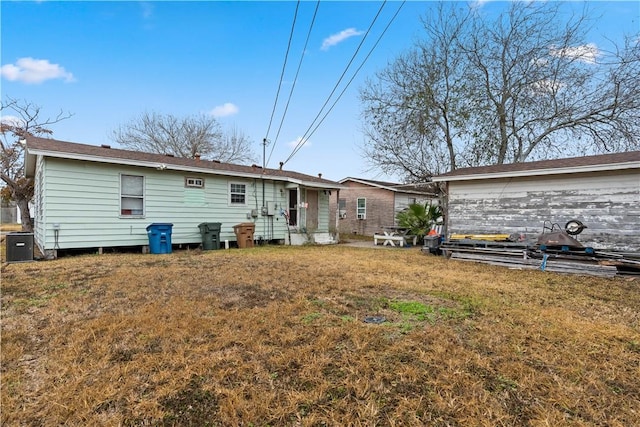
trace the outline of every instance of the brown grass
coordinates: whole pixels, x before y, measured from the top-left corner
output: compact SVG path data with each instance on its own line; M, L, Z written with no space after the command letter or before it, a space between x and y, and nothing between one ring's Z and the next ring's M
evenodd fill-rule
M187 251L164 255L96 255L60 259L55 261L2 265L2 426L30 425L221 426L249 425L262 426L521 426L628 426L640 424L640 293L638 281L558 275L536 271L518 271L445 259L406 249L363 249L340 246L327 247L269 247L224 251ZM383 324L364 323L367 316L385 316Z

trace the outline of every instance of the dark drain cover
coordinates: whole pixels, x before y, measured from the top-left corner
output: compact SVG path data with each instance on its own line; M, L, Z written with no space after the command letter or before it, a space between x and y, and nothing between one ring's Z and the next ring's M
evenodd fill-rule
M364 318L364 323L380 324L386 321L386 318L383 316L368 316Z

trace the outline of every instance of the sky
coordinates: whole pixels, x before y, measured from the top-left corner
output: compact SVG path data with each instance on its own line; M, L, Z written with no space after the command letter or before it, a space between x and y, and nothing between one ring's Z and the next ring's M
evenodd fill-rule
M77 143L118 146L111 138L112 131L147 111L183 117L205 114L215 117L225 131L235 127L252 141L257 162L276 169L282 161L285 169L338 181L348 176L398 182L399 176L385 175L368 164L361 151L365 141L358 93L365 83L421 38L421 19L436 6L433 1L321 1L305 48L317 1L272 1L18 1L0 1L0 89L3 101L7 96L40 105L42 117L55 117L61 110L74 116L52 126L53 138ZM620 42L622 35L640 32L640 1L590 1L589 6L597 20L591 32L590 49L603 49L613 41ZM468 3L488 16L501 12L507 3L487 0ZM295 146L304 136L306 143L291 156ZM582 2L569 2L567 9L582 7Z

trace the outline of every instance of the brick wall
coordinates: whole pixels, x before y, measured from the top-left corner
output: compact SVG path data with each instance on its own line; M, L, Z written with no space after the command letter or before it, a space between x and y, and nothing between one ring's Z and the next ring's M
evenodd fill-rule
M372 236L373 234L381 232L381 226L393 225L395 216L394 207L395 193L392 191L365 185L355 182L348 181L343 184L348 187L339 191L339 199L346 199L346 217L338 220L338 231L342 234L355 234ZM362 220L357 219L357 198L366 198L366 219ZM338 201L337 197L332 196L331 205L331 218L335 218L338 205Z

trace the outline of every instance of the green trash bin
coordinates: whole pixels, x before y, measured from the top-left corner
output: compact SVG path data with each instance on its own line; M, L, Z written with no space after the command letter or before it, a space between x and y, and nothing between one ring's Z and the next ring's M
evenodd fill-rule
M220 235L221 223L210 223L206 222L199 224L198 228L199 227L202 239L202 246L203 250L216 250L220 249Z

